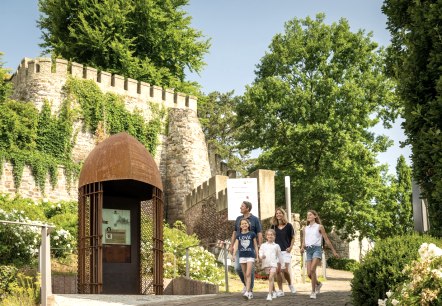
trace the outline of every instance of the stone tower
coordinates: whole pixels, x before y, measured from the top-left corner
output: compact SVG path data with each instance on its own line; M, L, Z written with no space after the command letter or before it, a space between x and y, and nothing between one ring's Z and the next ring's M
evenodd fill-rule
M33 102L40 111L46 99L51 103L51 111L56 114L65 98L63 88L69 76L81 79L93 80L103 92L110 92L120 95L124 98L126 110L132 111L135 109L140 110L144 117L149 121L150 111L147 102L156 103L167 109L168 121L167 135L160 135L160 142L154 157L161 174L164 189L165 218L171 223L184 218L185 195L211 177L206 141L197 116L197 103L196 98L118 75L114 75L75 63L69 63L65 60L58 59L53 62L48 58L40 58L32 59L24 58L11 79L14 86L12 99L27 102ZM77 200L76 185L69 191L64 179L60 179L56 188L57 192L52 192L49 186L45 192L37 191L32 176L27 174L30 170L25 168L21 187L17 190L11 189L11 166L7 161L4 166L5 171L0 179L0 193L18 193L27 198L40 199L49 194L50 201L67 200ZM81 120L75 123L74 129L77 133L73 154L74 161L83 161L95 146L96 141L91 133L84 132L82 128L83 123Z

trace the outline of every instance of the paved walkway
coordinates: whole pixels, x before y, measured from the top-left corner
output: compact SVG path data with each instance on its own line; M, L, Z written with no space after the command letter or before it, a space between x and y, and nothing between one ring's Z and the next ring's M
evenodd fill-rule
M240 293L221 293L214 295L182 296L166 295L162 296L126 295L54 295L55 302L54 305L61 306L78 306L82 305L93 306L116 306L171 305L221 306L233 305L237 306L242 305L272 305L276 306L289 305L333 305L348 306L352 305L350 296L351 292L350 281L353 275L350 272L327 269L327 278L316 300L310 299L309 296L311 289L310 283L300 284L296 285L297 291L296 295L288 293L283 297L278 298L271 301L266 301L267 292L255 292L253 300L244 300Z

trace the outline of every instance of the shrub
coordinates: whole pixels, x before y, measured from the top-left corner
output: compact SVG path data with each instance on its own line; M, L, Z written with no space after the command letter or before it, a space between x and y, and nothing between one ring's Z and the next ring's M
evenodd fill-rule
M76 201L53 203L45 201L43 204L43 210L45 215L48 219L48 223L55 225L56 229L51 234L51 244L52 254L57 258L63 258L73 253L76 248L77 240L76 241L77 234L78 212L78 205Z
M342 258L337 258L331 257L327 259L327 266L333 269L349 271L354 271L359 267L359 263L355 260L354 259Z
M14 224L0 224L0 264L5 264L7 265L12 264L20 267L22 266L36 263L38 251L38 247L40 244L40 228L33 226L26 226ZM8 212L0 208L0 220L12 221L15 222L17 221L29 223L33 222L24 216L22 211L14 209L12 211Z
M0 195L0 220L29 223L51 224L56 226L55 230L51 234L51 246L53 254L56 258L66 257L76 249L77 225L77 202L60 202L56 204L47 201L37 202L27 199L23 199L19 197L11 198L7 195ZM41 238L41 231L40 227L9 224L0 224L0 264L13 264L19 267L27 265L32 265L36 263L37 256Z
M215 284L221 284L223 280L224 276L224 272L218 266L215 256L211 253L200 246L201 247L197 247L189 248L189 277L196 280L199 280ZM183 272L185 272L186 262L186 257L185 255L181 257L180 264L181 267L184 268Z
M6 296L10 294L11 290L10 285L15 282L17 276L18 270L16 267L12 266L0 266L0 301L4 299Z
M18 212L25 218L29 220L46 222L46 218L43 212L43 209L40 203L29 199L25 199L18 196L13 198L7 195L0 194L0 206L5 212L10 212L14 210ZM19 221L18 219L13 221Z
M22 273L17 273L16 277L12 283L10 283L10 293L4 296L4 297L1 301L1 305L5 306L28 305L30 306L35 305L39 305L40 297L40 284L39 277L33 276L28 276Z
M442 301L442 250L433 244L423 243L419 249L420 258L409 265L407 265L403 272L406 279L406 281L395 288L394 292L386 292L388 299L381 300L377 301L379 305L413 305L417 306L424 305L441 305Z
M441 241L435 238L429 236L409 235L407 236L398 236L378 241L373 249L365 256L360 265L354 272L354 277L351 283L352 289L352 298L355 305L377 305L379 299L385 299L388 288L393 288L407 279L402 272L406 265L417 259L418 255L416 251L423 242L432 242L438 245L442 245Z
M64 258L72 253L74 250L76 243L75 237L72 236L68 231L61 229L57 229L51 233L51 242L50 240L52 254L57 258Z
M216 284L220 284L222 282L224 274L221 268L217 264L215 256L210 252L199 246L199 239L194 235L188 235L186 232L186 227L181 221L177 221L172 228L165 224L164 229L164 275L166 278L170 278L185 274L186 270L186 248L189 248L189 275L192 279L204 281Z

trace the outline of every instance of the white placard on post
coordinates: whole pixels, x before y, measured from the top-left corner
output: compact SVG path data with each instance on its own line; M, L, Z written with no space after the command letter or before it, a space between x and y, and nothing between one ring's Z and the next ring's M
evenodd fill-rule
M290 223L292 222L291 205L291 192L290 188L291 188L290 180L290 176L285 176L285 192L286 206L286 210L289 224Z
M258 196L257 179L255 178L240 178L236 179L227 179L227 190L228 212L228 220L235 220L241 214L240 207L243 201L249 201L252 205L252 209L251 213L259 218Z

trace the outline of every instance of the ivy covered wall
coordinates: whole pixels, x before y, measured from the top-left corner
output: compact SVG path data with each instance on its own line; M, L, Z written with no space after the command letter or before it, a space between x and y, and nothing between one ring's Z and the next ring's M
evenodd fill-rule
M66 201L66 197L76 200L77 177L83 161L98 142L115 133L126 131L140 141L154 157L161 173L165 190L166 204L166 216L172 222L182 218L182 208L185 194L210 177L210 172L205 141L196 113L196 99L143 83L102 72L77 64L58 59L53 62L49 59L25 59L11 79L14 89L10 99L0 103L0 111L2 115L0 121L0 162L2 171L0 179L0 192L12 194L10 174L13 178L14 192L28 197L39 198L49 197L55 201L59 197ZM60 188L61 183L69 196L54 195L54 191ZM23 177L28 181L23 186ZM60 183L60 172L64 179ZM184 178L176 181L177 177Z

